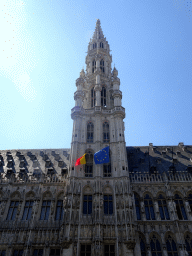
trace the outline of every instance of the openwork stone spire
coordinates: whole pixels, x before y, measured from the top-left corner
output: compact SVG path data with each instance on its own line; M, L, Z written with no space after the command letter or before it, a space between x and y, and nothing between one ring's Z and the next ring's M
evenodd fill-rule
M100 21L101 20L97 19L95 30L92 38L92 41L95 41L96 39L96 41L100 39L104 38L103 32L100 25Z

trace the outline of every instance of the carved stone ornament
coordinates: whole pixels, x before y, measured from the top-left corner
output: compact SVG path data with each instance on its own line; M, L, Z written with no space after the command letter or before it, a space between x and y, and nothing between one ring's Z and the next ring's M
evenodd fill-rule
M127 249L132 250L136 247L135 246L136 242L134 241L130 241L126 242Z

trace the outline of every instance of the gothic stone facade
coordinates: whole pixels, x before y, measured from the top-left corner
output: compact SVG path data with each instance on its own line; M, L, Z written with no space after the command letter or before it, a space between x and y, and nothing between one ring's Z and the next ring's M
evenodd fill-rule
M71 149L39 150L6 150L0 151L0 255L13 256L37 255L64 256L97 256L101 255L110 256L140 256L171 256L192 255L192 186L191 164L192 146L185 146L182 142L177 146L154 147L151 142L148 147L126 147L124 136L124 126L125 110L121 105L122 94L120 90L120 81L116 67L111 72L112 55L111 57L109 45L103 33L98 19L93 37L90 41L86 58L86 72L82 70L79 77L76 81L77 90L74 95L75 106L72 110L73 127ZM106 146L110 146L110 163L106 164L94 165L93 154ZM86 165L75 166L75 160L86 153Z

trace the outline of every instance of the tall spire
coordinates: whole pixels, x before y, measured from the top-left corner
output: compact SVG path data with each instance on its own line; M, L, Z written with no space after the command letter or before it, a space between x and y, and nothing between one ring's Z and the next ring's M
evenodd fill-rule
M100 25L100 21L101 20L97 19L95 30L93 35L92 40L96 41L100 39L104 38L103 32Z

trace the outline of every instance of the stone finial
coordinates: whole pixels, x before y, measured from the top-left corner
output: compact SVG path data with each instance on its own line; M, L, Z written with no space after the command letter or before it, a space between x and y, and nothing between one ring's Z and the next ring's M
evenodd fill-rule
M80 73L80 77L83 78L85 77L85 73L83 68Z
M118 71L114 66L113 72L112 70L113 77L117 77L118 75Z

